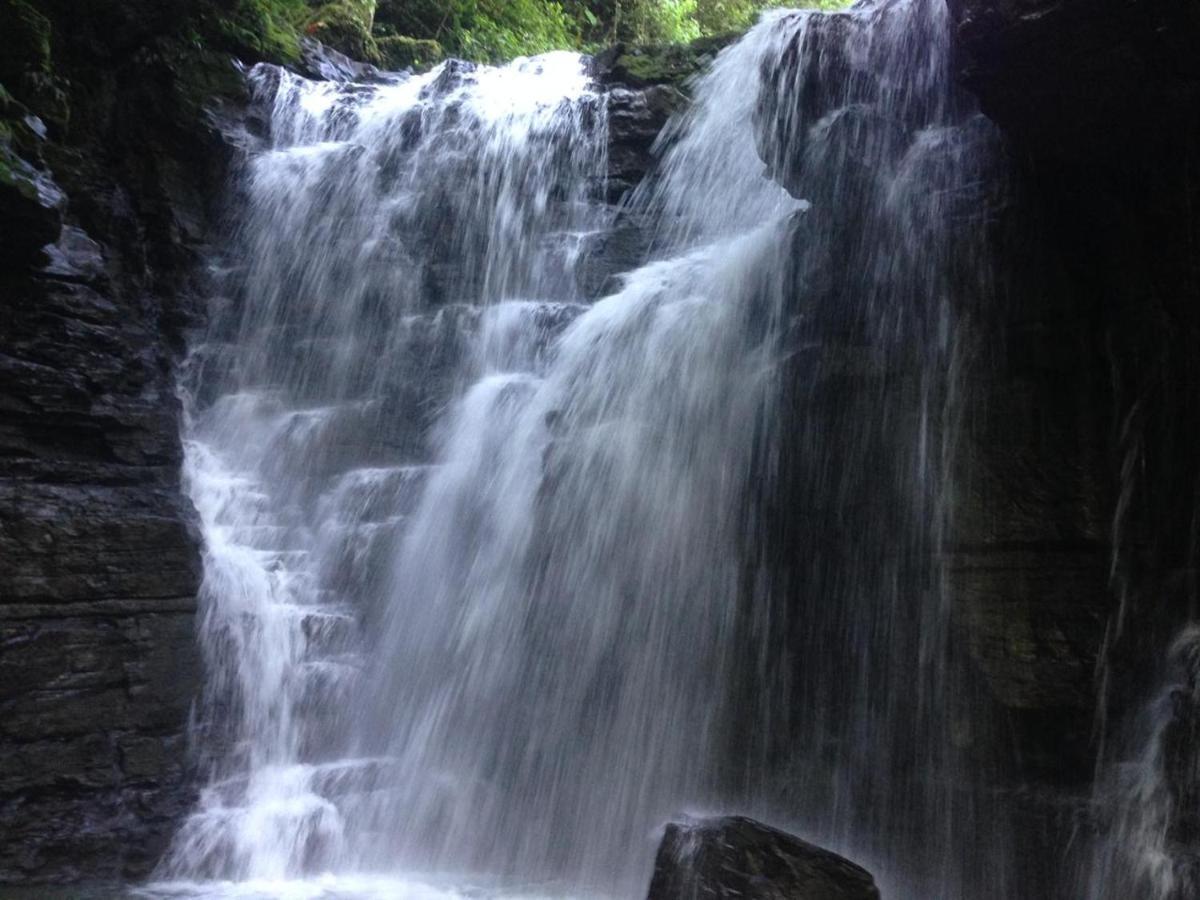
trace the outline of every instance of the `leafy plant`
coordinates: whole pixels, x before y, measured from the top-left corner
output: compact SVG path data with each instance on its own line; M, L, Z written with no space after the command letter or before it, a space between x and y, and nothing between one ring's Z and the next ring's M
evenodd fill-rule
M639 45L685 43L704 36L728 33L749 27L763 9L772 6L806 6L830 9L844 7L849 0L648 0L379 0L376 15L377 33L437 41L449 55L485 61L497 61L554 49L595 48L618 41Z
M580 35L575 19L566 12L557 0L417 0L382 0L376 11L377 27L389 29L394 33L437 41L449 54L482 61L498 61L520 56L580 46Z

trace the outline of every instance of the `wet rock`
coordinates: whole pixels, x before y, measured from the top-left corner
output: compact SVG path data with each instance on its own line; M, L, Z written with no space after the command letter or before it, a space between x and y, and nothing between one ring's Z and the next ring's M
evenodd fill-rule
M1015 0L949 0L956 75L1002 130L1016 164L1018 228L1007 229L1004 296L987 311L991 367L976 385L960 514L963 547L953 555L951 571L968 601L965 631L972 654L1021 733L1020 753L1050 766L1056 780L1091 768L1080 734L1094 717L1093 667L1105 673L1109 722L1135 712L1151 679L1146 663L1189 614L1194 553L1182 535L1195 515L1190 493L1200 476L1193 450L1200 412L1194 392L1180 387L1197 383L1196 353L1200 187L1194 176L1200 134L1200 14L1194 4ZM1033 754L1027 741L1050 733L1056 740Z
M650 241L651 223L644 221L646 217L626 211L607 229L587 237L581 244L577 275L579 286L585 297L597 297L615 293L621 286L620 276L637 268L646 258Z
M608 121L610 141L617 144L647 146L655 140L670 116L686 105L686 97L674 88L663 84L642 89L614 88L607 93Z
M1108 0L949 0L961 81L981 99L984 111L1020 142L1043 153L1080 160L1118 162L1122 154L1163 146L1189 130L1195 134L1200 82L1200 58L1194 50L1200 41L1200 13L1193 4L1164 2L1140 4Z
M181 491L178 407L173 370L184 324L195 321L199 291L194 268L228 157L204 112L214 95L228 88L231 99L245 90L231 60L174 38L197 4L134 1L88 4L0 0L0 81L0 297L0 579L0 884L135 878L148 874L190 800L185 735L192 696L201 678L193 627L201 572L195 513ZM36 6L39 29L10 29L12 11Z
M97 282L105 278L105 262L103 248L78 227L68 226L63 228L57 242L46 246L43 251L49 262L37 272L42 276L68 281Z
M0 244L0 260L20 264L33 260L40 248L56 240L61 229L66 197L49 174L36 168L0 144L0 219L5 225L5 238Z
M617 202L653 170L655 159L653 149L658 138L672 115L686 105L686 97L675 88L665 85L656 85L646 88L613 87L605 95L608 112L608 194L610 200Z
M51 23L45 16L24 0L0 0L0 34L4 34L3 43L4 52L0 56L0 81L10 85L15 84L25 74L31 72L49 73L51 61Z
M423 89L423 96L444 96L459 88L470 79L477 68L476 64L472 62L458 59L450 59L436 78Z
M748 900L877 900L880 896L871 874L848 859L746 817L725 817L668 825L657 855L647 900L695 900L736 897Z
M384 76L379 69L369 63L358 61L315 39L306 37L300 40L301 59L299 69L301 73L311 78L339 82L372 83L383 80Z

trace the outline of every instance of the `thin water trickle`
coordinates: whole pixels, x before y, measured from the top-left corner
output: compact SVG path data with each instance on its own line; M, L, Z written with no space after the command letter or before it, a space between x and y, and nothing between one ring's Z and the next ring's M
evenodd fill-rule
M1096 843L1085 878L1087 900L1116 900L1133 896L1147 900L1185 900L1200 894L1200 862L1193 849L1200 832L1200 625L1191 624L1178 635L1171 646L1158 695L1149 702L1133 728L1129 757L1116 759L1098 779L1095 801L1101 810L1098 820L1108 828Z
M645 887L658 830L667 818L696 809L759 813L866 861L895 896L1005 896L994 871L975 872L979 843L1000 837L978 829L988 814L946 787L956 775L944 723L955 702L936 556L949 488L944 463L954 402L956 297L987 291L975 235L966 219L993 136L950 86L945 13L939 1L869 3L843 14L774 13L722 54L695 87L692 108L668 127L658 172L630 202L656 225L648 261L598 300L581 277L588 242L628 212L606 204L607 104L576 54L552 54L497 69L456 64L374 85L316 83L265 65L249 75L270 136L245 159L223 293L184 373L186 476L206 537L203 637L210 675L195 737L209 780L150 891L155 896L637 896Z

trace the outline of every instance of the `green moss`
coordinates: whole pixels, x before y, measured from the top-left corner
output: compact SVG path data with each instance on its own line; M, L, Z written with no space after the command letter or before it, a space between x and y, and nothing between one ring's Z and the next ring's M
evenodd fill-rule
M321 4L309 17L305 32L323 43L355 59L377 63L382 61L380 51L372 34L375 11L375 0L334 0Z
M294 63L300 56L299 32L309 13L309 9L304 0L234 0L230 8L221 10L212 5L202 10L198 19L197 40L216 49L227 50L247 59L287 63Z
M644 84L667 84L682 88L694 76L705 70L721 49L738 38L737 32L700 38L687 43L640 46L620 51L613 63L613 70L621 80Z
M168 111L185 123L198 121L215 98L237 99L244 97L246 90L245 80L225 54L212 50L205 46L181 41L166 41L158 49L160 61L170 73L176 109Z
M424 69L432 66L443 60L445 56L443 48L436 40L418 39L400 35L385 35L375 38L384 68L395 70L407 68Z
M3 37L0 46L0 79L13 84L25 73L35 73L48 74L51 69L51 23L47 18L23 0L0 0L0 33Z
M0 0L0 35L4 35L0 48L0 78L10 86L13 93L24 105L60 130L65 131L69 116L66 83L55 75L52 63L52 24L48 18L23 0Z

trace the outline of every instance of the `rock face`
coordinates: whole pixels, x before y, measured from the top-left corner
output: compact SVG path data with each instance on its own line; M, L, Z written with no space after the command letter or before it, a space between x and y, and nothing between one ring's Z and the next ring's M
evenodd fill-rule
M964 534L952 566L967 595L966 629L973 656L1018 729L1028 757L1046 770L1087 772L1093 747L1067 733L1081 734L1093 718L1097 694L1091 673L1098 659L1114 687L1099 695L1107 718L1116 728L1148 677L1144 660L1158 658L1167 639L1195 607L1195 547L1188 534L1200 473L1193 447L1200 423L1195 356L1200 330L1199 186L1193 174L1200 159L1200 14L1193 4L1009 0L949 0L957 76L1002 130L1011 148L1016 179L1015 214L1025 222L1001 238L1008 284L991 317L994 341L1007 347L980 386L967 467L971 473ZM1036 734L1057 736L1055 747L1030 745ZM1045 726L1073 719L1069 730Z
M23 30L6 30L0 108L0 411L0 791L0 884L141 877L154 865L189 798L185 736L193 693L201 681L193 627L201 570L193 510L181 492L179 418L173 371L184 327L198 306L194 265L211 217L208 199L221 182L224 153L199 112L204 100L241 81L230 63L172 39L180 11L160 3L140 17L130 4L97 4L85 15L74 5L0 0L0 21L21 23Z
M67 225L33 271L6 269L0 280L7 307L0 329L0 453L6 461L0 480L0 832L0 881L138 873L153 863L181 801L185 726L196 677L193 622L200 570L191 510L180 493L178 423L159 298L128 290L114 270L117 253L96 243L79 226Z
M981 692L973 726L979 743L1016 748L1005 764L1021 779L1082 788L1093 765L1092 727L1097 711L1096 667L1114 667L1113 694L1100 699L1119 719L1125 704L1142 689L1138 660L1154 657L1196 601L1191 520L1200 473L1192 448L1200 427L1195 347L1200 336L1200 226L1196 172L1200 150L1200 16L1191 5L995 0L948 0L949 21L927 15L916 43L932 46L951 28L951 76L972 94L1003 135L1004 148L991 169L978 173L985 192L957 191L963 235L981 235L977 250L956 236L947 252L963 259L983 251L973 267L996 275L988 289L954 287L967 363L956 379L956 437L949 464L949 530L941 548L955 639ZM866 192L876 174L895 165L912 129L861 51L861 27L880 28L906 4L880 3L873 17L831 16L812 22L765 77L758 124L760 147L770 169L789 190L846 219L831 233L854 236L861 229L844 197ZM807 177L830 161L818 155L822 143L838 147L841 183L824 185ZM835 270L829 280L807 280L836 299L857 289ZM967 135L970 97L953 99ZM902 384L901 361L891 361L883 377ZM918 103L907 115L928 116Z
M723 817L686 824L669 824L659 848L647 900L695 900L736 897L746 900L877 900L881 896L869 872L843 857L746 817Z
M1168 2L1135 3L1107 0L947 0L953 18L961 81L981 99L985 112L1002 126L1021 147L1039 155L1052 155L1078 163L1114 163L1126 152L1143 159L1176 143L1195 127L1195 105L1200 83L1200 62L1195 53L1200 14L1193 5Z
M948 607L949 682L964 704L943 714L956 722L948 744L1014 805L1016 841L1066 847L1071 805L1081 810L1102 745L1116 757L1130 756L1122 723L1144 695L1152 661L1197 606L1194 518L1200 471L1194 448L1200 420L1196 347L1200 334L1200 204L1200 101L1197 55L1200 21L1192 4L950 0L934 33L910 36L922 48L951 37L948 75L964 89L947 106L961 136L999 130L999 151L975 182L986 189L949 191L960 226L923 246L968 263L980 280L951 282L955 358L922 362L925 373L944 369L953 393L934 402L954 416L947 426L945 533L933 549ZM874 77L856 31L868 17L832 16L812 23L765 75L758 134L764 158L780 183L814 202L809 218L841 216L833 241L863 233L849 198L868 189L874 176L897 163L888 121L904 145L925 111L886 99L889 85ZM836 387L841 409L870 397L872 376L895 394L891 409L906 409L904 359L883 356ZM844 266L805 283L809 296L828 296L845 311L857 265ZM1031 874L1024 896L1063 896L1078 890L1079 881L1061 872ZM844 184L824 185L809 180L823 140L839 148ZM910 4L883 2L870 9L873 29ZM805 528L783 521L784 553L796 554ZM879 502L879 475L890 463L867 457L874 481L862 502ZM813 368L829 367L835 350L823 347ZM861 322L848 322L852 342L863 343ZM811 373L800 367L798 383L810 391ZM991 125L971 117L976 100ZM853 243L832 258L854 259Z

